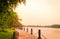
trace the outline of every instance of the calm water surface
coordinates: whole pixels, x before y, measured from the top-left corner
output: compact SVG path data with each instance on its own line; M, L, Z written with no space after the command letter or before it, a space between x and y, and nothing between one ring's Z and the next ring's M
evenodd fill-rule
M38 31L40 28L41 32L41 36L45 39L45 38L48 39L60 39L60 28L44 28L34 27L28 27L29 32L30 34L31 28L33 29L33 34L37 36L38 38ZM27 28L27 27L25 27L25 32Z

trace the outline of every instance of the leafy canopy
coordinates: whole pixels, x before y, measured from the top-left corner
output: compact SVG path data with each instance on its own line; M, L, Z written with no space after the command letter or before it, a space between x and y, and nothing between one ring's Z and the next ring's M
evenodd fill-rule
M18 21L18 19L19 21L18 16L13 10L17 5L18 3L22 3L22 1L25 5L26 0L0 0L0 26L1 28L5 27L3 28L8 27L20 25L23 25Z
M20 4L22 1L25 5L26 0L0 0L0 12L4 12L11 9L15 8L19 2Z

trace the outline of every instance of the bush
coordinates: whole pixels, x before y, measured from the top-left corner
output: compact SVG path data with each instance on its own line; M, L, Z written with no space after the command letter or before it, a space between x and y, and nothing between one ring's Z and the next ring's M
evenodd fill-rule
M13 38L13 34L14 30L10 29L5 29L6 32L2 32L4 31L0 32L0 39L12 39Z

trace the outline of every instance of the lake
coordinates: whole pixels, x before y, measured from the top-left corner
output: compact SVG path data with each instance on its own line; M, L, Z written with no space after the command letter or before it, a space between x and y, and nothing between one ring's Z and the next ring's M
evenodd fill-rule
M33 34L37 36L38 38L38 31L40 28L41 32L41 35L43 39L60 39L60 28L44 28L38 27L28 27L28 32L30 33L31 32L31 28L33 29ZM27 31L27 27L25 27L25 31Z

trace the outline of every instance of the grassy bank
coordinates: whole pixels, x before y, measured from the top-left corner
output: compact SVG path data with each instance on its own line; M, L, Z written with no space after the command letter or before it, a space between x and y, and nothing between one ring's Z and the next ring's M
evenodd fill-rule
M0 39L12 39L14 30L10 29L5 29L5 31L0 31Z

